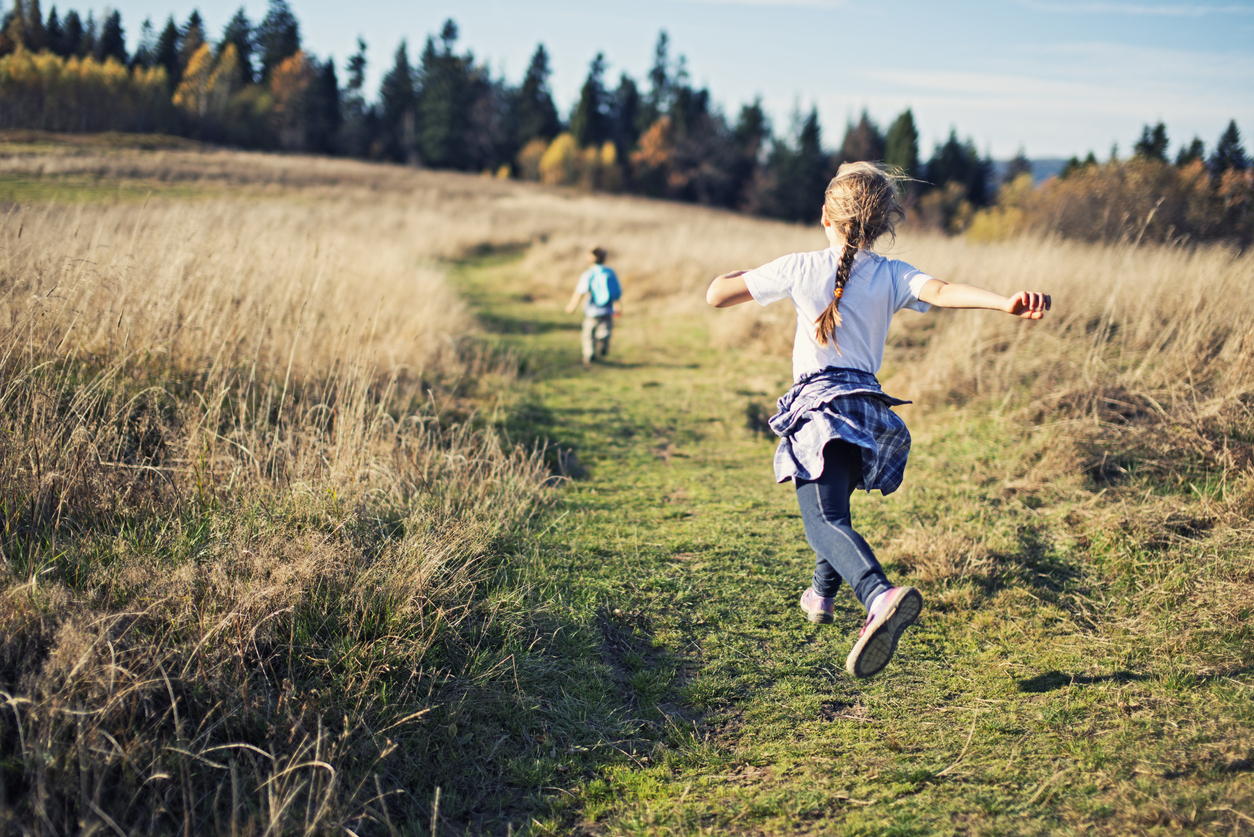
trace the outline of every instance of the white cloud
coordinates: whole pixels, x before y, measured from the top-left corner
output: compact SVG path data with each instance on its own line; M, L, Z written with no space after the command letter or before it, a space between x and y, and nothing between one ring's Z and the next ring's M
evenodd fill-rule
M1254 129L1254 89L1246 81L1254 76L1254 56L1087 42L1045 45L1012 45L985 55L977 65L955 69L883 69L860 72L859 93L866 98L912 106L925 135L942 138L954 124L962 136L972 135L981 147L990 142L994 155L1009 156L1021 141L1028 144L1030 154L1069 154L1116 140L1127 150L1142 125L1163 119L1175 143L1197 134L1210 143L1230 118ZM835 95L821 102L825 114L837 113L852 106Z

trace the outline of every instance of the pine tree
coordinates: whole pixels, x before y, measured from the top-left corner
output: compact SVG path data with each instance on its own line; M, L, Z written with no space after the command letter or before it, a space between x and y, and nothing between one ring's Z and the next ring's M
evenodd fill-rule
M964 197L975 207L987 206L989 195L989 177L991 173L991 161L980 157L972 140L968 139L965 143L959 142L955 131L951 131L948 141L937 147L927 166L926 179L934 186L942 189L951 183L959 184L963 189Z
M1008 183L1013 181L1023 174L1032 174L1033 169L1031 161L1027 157L1024 149L1021 145L1016 154L1009 162L1004 176L1003 181Z
M252 56L254 51L253 36L253 29L243 7L240 7L224 28L223 34L217 50L219 56L228 44L233 44L236 48L242 80L246 83L252 83L255 78Z
M879 161L883 159L885 151L885 139L864 109L858 123L848 125L841 147L840 162Z
M56 55L64 57L64 33L62 24L54 3L51 8L45 26L48 43L48 49Z
M599 146L609 138L609 126L606 112L607 96L603 83L603 78L606 67L603 53L598 52L591 63L588 75L581 90L580 98L574 109L570 118L570 131L579 147Z
M789 148L786 144L777 143L768 160L768 166L774 183L764 207L769 214L791 221L818 221L823 195L830 176L830 161L821 146L821 131L816 108L812 109L802 122L799 113L794 116L794 122L800 123L796 133L796 148Z
M49 40L43 19L39 0L28 0L25 8L26 16L26 47L33 52L39 52L49 49Z
M770 138L770 125L759 98L752 103L742 106L733 134L737 146L747 157L756 160Z
M1134 156L1149 160L1155 160L1166 163L1167 159L1167 153L1169 146L1165 125L1160 121L1154 126L1145 125L1140 138L1134 145Z
M301 42L299 31L299 25L286 0L270 0L267 14L255 31L255 42L257 50L260 54L260 73L262 82L268 82L273 69L280 63L300 50Z
M179 64L185 73L191 59L206 41L203 21L198 11L193 9L180 33L179 56Z
M368 63L366 58L367 46L363 39L359 36L357 40L358 50L346 61L347 83L344 88L346 94L360 96L364 87L365 72Z
M132 56L130 64L132 68L147 68L153 65L155 58L155 35L153 26L150 18L146 18L141 27L141 35L135 52Z
M757 210L759 199L755 192L755 178L765 150L771 138L770 124L759 98L752 103L742 106L732 133L732 139L736 152L736 159L731 168L732 185L734 196L731 206Z
M627 159L629 152L637 145L639 138L638 126L642 104L642 99L635 81L627 73L622 73L617 87L610 99L609 117L611 139L614 143L620 160Z
M66 13L62 26L61 49L60 56L68 57L80 54L84 33L84 28L78 12L72 9Z
M1195 136L1191 143L1187 147L1182 145L1176 158L1175 165L1182 168L1195 160L1205 160L1205 144L1201 139Z
M548 53L540 43L532 57L517 96L515 108L515 116L517 127L517 144L520 148L536 136L549 141L561 131L561 124L548 85L550 73Z
M93 12L89 11L83 26L82 36L77 53L80 57L84 57L94 55L95 51L98 31Z
M640 111L640 121L637 126L637 133L641 133L663 116L669 113L673 90L673 85L670 72L669 45L669 36L665 30L660 30L655 46L653 64L648 74L649 92Z
M1250 162L1241 144L1239 132L1235 120L1231 120L1228 126L1218 140L1215 150L1209 159L1208 164L1213 173L1220 174L1230 169L1241 171L1249 168Z
M414 142L416 97L415 92L415 75L408 59L406 40L402 40L396 52L393 66L383 78L379 95L380 105L379 121L384 154L390 159L400 162L416 160L416 151Z
M670 114L677 133L682 137L702 130L710 115L710 99L708 89L696 90L686 84L676 84Z
M912 111L908 109L897 117L888 130L885 141L884 160L887 164L898 167L909 177L918 178L919 166L918 133L913 118Z
M367 63L367 46L362 37L357 38L357 52L348 58L345 65L346 83L341 91L341 122L337 147L340 152L353 157L367 156L372 138L370 124L373 114L373 110L367 107L363 93Z
M95 51L96 60L103 62L111 58L124 65L128 64L128 56L125 41L124 31L121 24L120 11L114 10L106 18L97 41Z
M313 61L314 78L306 94L305 113L307 147L315 152L328 153L334 152L341 121L339 102L340 90L333 60L329 59L325 62Z
M473 63L471 56L459 57L453 51L459 34L455 22L450 19L442 27L439 47L428 37L421 59L419 74L421 85L417 105L417 133L418 149L424 164L432 167L466 169L472 164L469 145L469 118L474 99L471 72Z
M172 90L177 88L182 79L183 72L179 57L179 50L181 42L181 34L172 14L157 40L153 56L153 66L163 66L166 70L168 82ZM67 15L67 33L69 18Z

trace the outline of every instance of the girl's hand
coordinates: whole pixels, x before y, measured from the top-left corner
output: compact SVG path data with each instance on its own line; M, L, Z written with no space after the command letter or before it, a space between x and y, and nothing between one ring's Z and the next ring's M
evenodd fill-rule
M1051 296L1036 292L1022 291L1007 300L1002 310L1012 315L1027 319L1041 319L1046 311L1051 308Z

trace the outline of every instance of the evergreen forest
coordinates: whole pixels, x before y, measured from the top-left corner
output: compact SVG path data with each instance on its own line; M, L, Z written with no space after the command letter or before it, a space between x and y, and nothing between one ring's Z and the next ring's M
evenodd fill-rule
M518 83L494 76L485 62L459 46L459 29L451 18L416 51L402 40L374 96L366 88L367 44L361 40L342 66L304 50L299 22L286 0L271 0L265 18L254 23L241 6L215 40L198 11L180 23L171 15L160 28L145 19L134 51L129 53L121 13L111 9L101 18L52 6L45 16L38 0L15 0L0 23L0 128L71 132L167 133L232 147L344 156L690 202L794 221L811 221L817 196L843 161L880 160L905 172L907 204L922 224L949 232L1001 237L1032 229L1089 239L1182 242L1225 239L1244 247L1252 240L1252 170L1234 119L1211 148L1198 136L1172 156L1165 124L1147 125L1128 159L1074 158L1044 186L1030 179L1031 164L1022 151L1000 171L955 129L925 157L913 115L908 108L883 129L865 113L847 125L838 146L827 144L816 108L794 113L790 126L773 126L759 99L725 112L708 91L692 84L683 55L676 55L665 30L659 33L646 79L612 78L604 53L591 62L577 102L569 114L559 112L550 90L551 58L539 43Z

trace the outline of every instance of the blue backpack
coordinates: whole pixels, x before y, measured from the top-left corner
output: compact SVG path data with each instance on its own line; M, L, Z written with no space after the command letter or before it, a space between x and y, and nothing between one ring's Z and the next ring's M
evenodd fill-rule
M592 304L599 307L606 307L621 297L621 288L615 272L611 269L599 264L594 270L589 282L589 291Z

